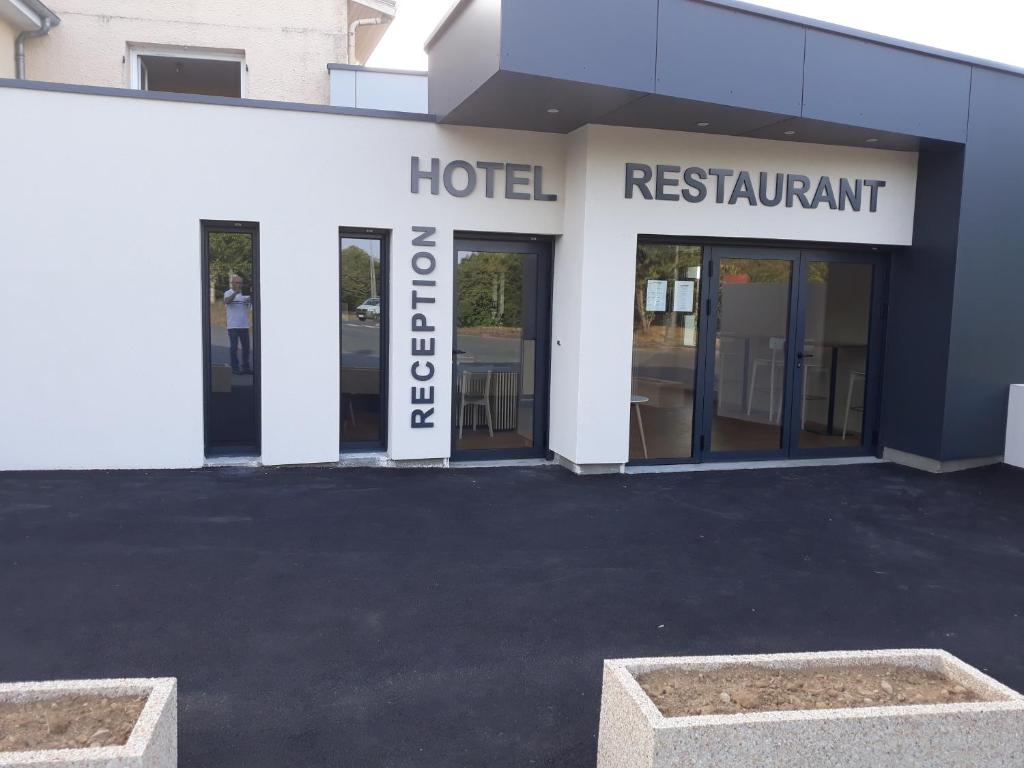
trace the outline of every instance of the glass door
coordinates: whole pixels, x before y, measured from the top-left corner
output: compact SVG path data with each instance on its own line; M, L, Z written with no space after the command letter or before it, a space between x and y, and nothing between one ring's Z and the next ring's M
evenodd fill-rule
M710 322L705 324L705 393L704 426L701 449L705 457L718 459L767 458L784 456L787 444L786 421L794 348L791 340L795 323L794 276L800 252L780 249L734 248L708 248L707 272L711 275L709 305Z
M794 405L790 415L791 455L807 456L820 454L861 453L876 447L877 397L881 363L885 263L876 256L802 250L799 280L799 306L796 336L801 353L796 356L794 383Z
M706 247L704 269L710 280L700 344L703 356L701 433L695 449L700 460L736 460L869 454L876 450L885 290L885 259L869 254L771 248Z
M455 459L533 457L544 456L547 445L548 344L550 323L550 245L544 241L512 242L457 240L455 246L456 267L453 365L452 454Z

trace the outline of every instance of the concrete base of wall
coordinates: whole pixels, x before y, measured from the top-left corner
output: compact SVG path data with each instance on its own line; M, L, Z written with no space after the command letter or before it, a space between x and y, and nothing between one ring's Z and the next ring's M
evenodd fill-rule
M840 466L883 463L883 460L872 456L866 457L842 457L811 459L793 459L758 461L726 462L715 462L684 464L627 465L623 471L627 474L652 474L720 471L775 469L788 469L806 467Z
M1024 468L1024 385L1018 384L1010 387L1005 448L1005 463L1017 467Z
M418 468L447 468L451 465L448 458L428 459L407 459L399 460L386 458L382 466L401 469Z
M889 448L883 448L883 460L920 470L933 473L948 473L1001 463L1003 460L1003 456L997 456L943 461Z
M556 453L554 453L554 462L578 475L622 474L625 469L625 465L612 463L606 464L578 464Z

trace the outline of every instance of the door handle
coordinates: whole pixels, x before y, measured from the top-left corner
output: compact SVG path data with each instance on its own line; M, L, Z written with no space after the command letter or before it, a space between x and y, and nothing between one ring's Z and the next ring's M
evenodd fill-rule
M797 358L803 360L801 359L813 358L815 354L811 353L798 353Z
M458 349L454 349L456 350L453 350L453 355L457 355L466 354L466 352L462 350Z

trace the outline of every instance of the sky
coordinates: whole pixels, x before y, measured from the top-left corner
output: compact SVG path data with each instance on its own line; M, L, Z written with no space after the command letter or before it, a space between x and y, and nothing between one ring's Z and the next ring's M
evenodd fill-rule
M1020 30L1024 17L1024 4L1019 0L762 0L758 5L938 48L949 50L1024 68L1024 46L1020 41ZM366 65L376 67L427 70L427 59L423 49L424 42L453 4L453 0L397 0L397 16ZM618 0L626 7L633 0Z

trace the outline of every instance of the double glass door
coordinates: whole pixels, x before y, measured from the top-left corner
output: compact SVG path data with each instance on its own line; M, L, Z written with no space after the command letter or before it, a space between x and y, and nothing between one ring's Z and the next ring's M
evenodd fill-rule
M550 332L550 244L544 241L501 242L486 240L457 240L455 245L456 273L453 363L452 456L457 459L531 457L544 456L547 446L548 343Z
M873 254L769 248L679 245L642 243L638 252L637 318L634 327L634 357L630 460L727 460L869 454L877 448L877 404L880 379L885 260ZM671 261L673 275L647 276L652 269L666 269Z

